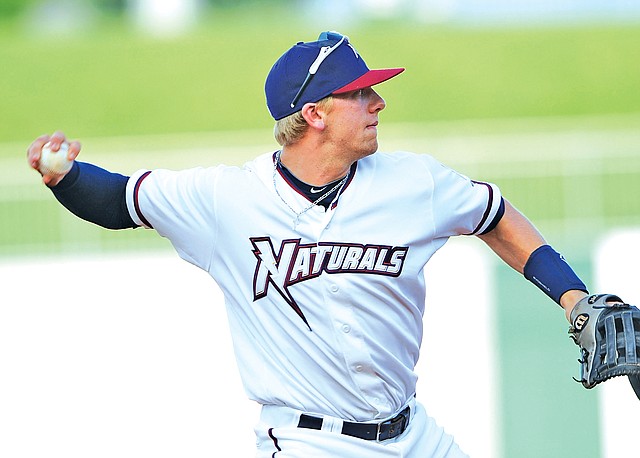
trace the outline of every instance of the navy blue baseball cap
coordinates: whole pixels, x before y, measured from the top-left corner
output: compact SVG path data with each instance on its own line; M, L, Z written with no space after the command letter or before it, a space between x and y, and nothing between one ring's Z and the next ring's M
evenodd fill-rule
M268 110L276 121L302 109L305 103L316 102L332 94L338 94L372 86L383 82L401 73L405 68L374 69L370 70L360 55L350 43L347 37L336 32L322 32L317 41L297 43L281 56L272 67L265 82L265 91Z

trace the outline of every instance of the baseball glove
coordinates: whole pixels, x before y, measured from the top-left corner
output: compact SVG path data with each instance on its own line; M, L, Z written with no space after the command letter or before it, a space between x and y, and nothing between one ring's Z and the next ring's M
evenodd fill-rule
M613 377L627 375L636 394L640 400L640 310L636 307L625 303L617 296L609 294L587 296L579 301L571 312L571 326L569 330L570 335L581 351L581 377L580 381L584 387L589 389Z

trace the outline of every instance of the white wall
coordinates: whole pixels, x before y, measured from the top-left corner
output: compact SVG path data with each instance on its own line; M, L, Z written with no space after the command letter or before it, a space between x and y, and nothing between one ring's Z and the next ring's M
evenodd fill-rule
M0 305L0 453L2 457L126 458L187 456L191 458L218 456L251 457L254 453L253 426L257 420L258 406L246 399L235 366L221 294L207 274L178 259L174 254L24 260L4 260L0 265L3 296ZM477 244L451 243L437 253L429 267L430 288L423 356L418 368L420 379L417 395L437 421L456 437L459 444L474 457L496 457L495 379L487 369L494 366L490 327L490 277ZM474 346L474 367L462 367L452 355L468 355L470 341ZM467 382L470 373L475 374L473 387ZM456 325L456 337L446 331Z
M616 294L628 303L640 306L640 229L631 229L612 232L602 239L594 255L594 271L596 292ZM640 403L629 383L627 377L619 377L610 380L594 388L598 392L602 417L600 422L603 442L603 458L631 457L637 454L635 442L640 418Z

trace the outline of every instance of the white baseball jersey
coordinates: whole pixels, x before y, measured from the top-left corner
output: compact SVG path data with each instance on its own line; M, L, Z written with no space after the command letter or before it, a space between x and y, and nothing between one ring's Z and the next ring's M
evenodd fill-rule
M275 166L276 154L265 154L241 167L216 166L175 172L165 170L139 171L130 178L127 189L127 201L130 215L137 224L155 229L170 240L181 257L210 273L224 294L240 373L248 396L261 404L289 406L305 412L330 415L352 421L368 421L387 417L400 409L415 394L416 376L414 372L421 342L425 292L422 268L450 236L481 233L491 225L499 210L502 195L493 184L475 182L447 168L429 156L404 153L377 153L358 161L330 209L314 206L285 180Z

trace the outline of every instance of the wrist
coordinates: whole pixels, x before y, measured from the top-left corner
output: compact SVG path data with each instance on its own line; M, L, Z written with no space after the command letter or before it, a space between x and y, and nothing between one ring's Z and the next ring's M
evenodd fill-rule
M71 169L64 174L60 175L52 176L45 176L44 181L45 185L51 188L55 187L59 189L64 186L66 186L71 183L76 179L79 174L79 167L78 162L74 161Z
M573 309L578 302L589 294L581 290L569 290L562 295L560 299L560 303L561 307L565 310L565 315L568 321L571 322L570 316Z

